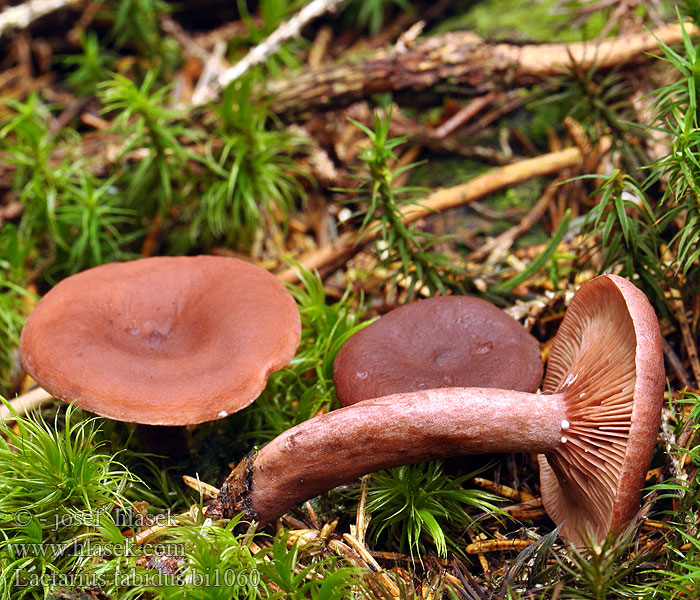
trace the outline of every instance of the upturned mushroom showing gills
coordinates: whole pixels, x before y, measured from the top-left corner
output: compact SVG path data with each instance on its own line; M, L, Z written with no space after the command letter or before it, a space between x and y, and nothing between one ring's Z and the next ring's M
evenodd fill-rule
M638 511L641 490L654 446L659 423L665 377L658 321L644 294L628 281L615 275L603 275L583 284L573 298L555 338L548 362L543 395L493 388L446 388L399 394L364 401L312 419L285 432L235 468L208 509L213 513L228 516L240 511L261 522L269 522L306 499L369 472L388 467L463 454L491 452L532 452L541 454L541 494L546 511L570 539L579 542L588 534L598 539L625 526Z
M300 317L295 301L276 278L264 270L238 259L210 256L156 257L99 266L62 280L42 298L29 317L20 337L20 357L25 370L46 390L61 400L75 403L82 408L113 419L152 425L187 425L222 418L249 405L262 392L269 374L284 367L292 358L300 341Z
M365 400L397 393L445 387L493 387L532 392L538 389L542 379L543 365L537 341L518 322L489 302L469 296L442 296L409 303L389 312L351 337L339 351L334 364L334 381L338 398L343 407Z

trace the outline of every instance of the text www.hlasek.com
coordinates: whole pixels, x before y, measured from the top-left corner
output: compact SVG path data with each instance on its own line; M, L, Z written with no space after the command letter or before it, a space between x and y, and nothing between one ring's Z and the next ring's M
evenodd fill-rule
M9 544L15 557L32 557L55 558L69 554L73 556L86 558L102 556L106 554L124 557L152 555L161 556L165 555L176 556L184 555L184 546L180 544L166 543L144 544L137 545L135 542L127 540L123 543L78 542L74 540L70 543L63 544L51 543L25 543Z

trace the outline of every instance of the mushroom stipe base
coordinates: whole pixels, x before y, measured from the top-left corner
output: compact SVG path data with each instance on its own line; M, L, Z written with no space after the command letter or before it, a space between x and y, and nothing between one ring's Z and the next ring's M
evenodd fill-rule
M252 484L254 467L257 451L240 462L233 470L222 485L217 496L208 503L206 511L208 515L219 518L231 518L235 515L242 512L249 521L260 521L260 517L252 507L250 495Z

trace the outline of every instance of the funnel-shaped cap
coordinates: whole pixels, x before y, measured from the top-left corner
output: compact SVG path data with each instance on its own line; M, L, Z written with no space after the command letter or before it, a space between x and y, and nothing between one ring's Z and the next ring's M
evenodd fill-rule
M300 339L300 318L295 302L281 283L266 271L238 259L209 256L188 257L157 257L95 267L61 281L40 300L21 333L20 352L23 366L38 383L56 397L112 419L155 425L176 425L193 424L224 417L247 406L262 392L269 374L285 366L292 359Z

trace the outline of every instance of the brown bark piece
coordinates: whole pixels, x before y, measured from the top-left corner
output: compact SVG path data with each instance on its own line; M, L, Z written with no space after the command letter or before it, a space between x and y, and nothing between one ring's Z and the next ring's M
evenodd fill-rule
M682 26L673 24L652 31L623 36L598 43L546 44L518 46L504 43L490 43L470 32L455 32L419 40L407 48L399 45L379 50L347 62L306 69L286 79L267 84L265 95L272 98L271 109L278 113L298 113L312 108L319 109L345 105L378 92L421 91L443 84L467 86L476 94L502 90L529 83L536 79L568 72L573 64L584 70L592 67L607 68L639 58L644 58L645 53L657 49L659 41L670 45L682 41ZM697 31L688 25L685 30L692 34Z

